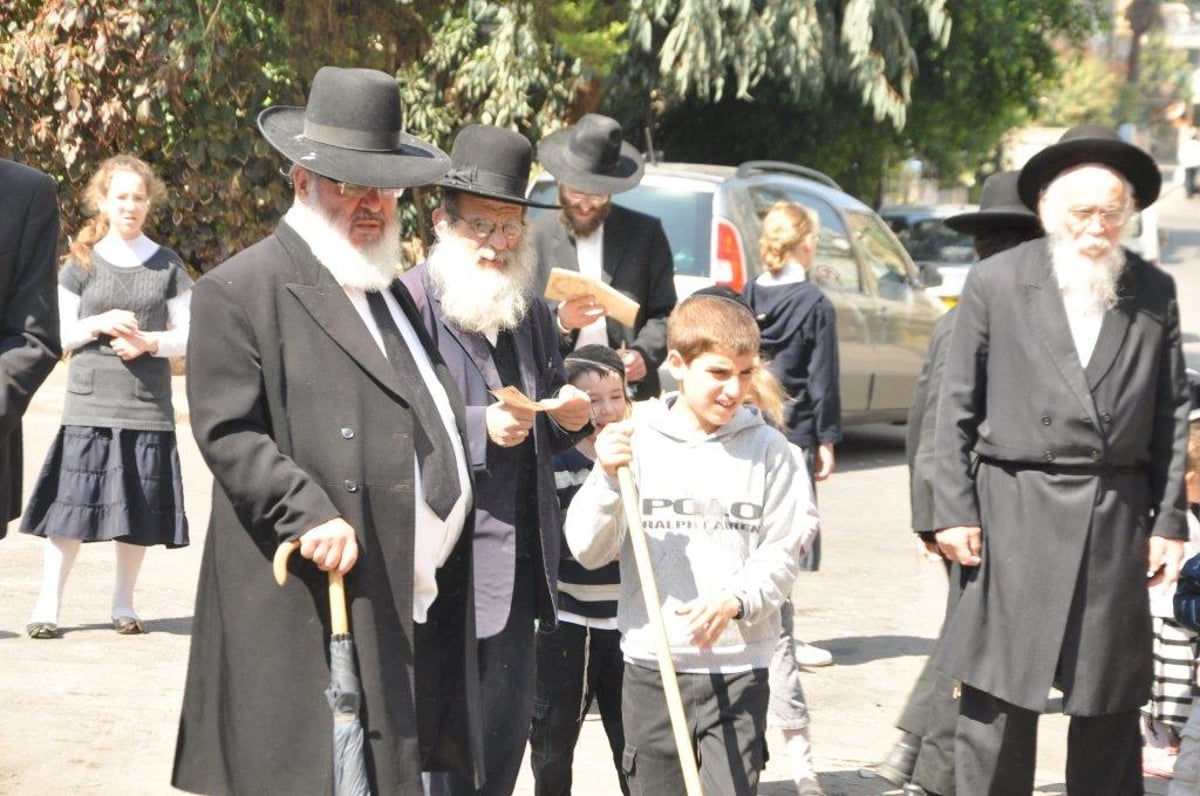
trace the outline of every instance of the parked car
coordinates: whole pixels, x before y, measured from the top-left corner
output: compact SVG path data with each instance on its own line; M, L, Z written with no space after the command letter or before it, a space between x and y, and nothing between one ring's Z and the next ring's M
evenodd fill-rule
M949 307L957 303L968 271L975 258L972 237L954 230L944 224L944 219L960 213L978 211L978 205L901 205L880 208L879 214L895 233L919 268L923 270L936 269L941 280L927 279L929 293L939 298Z
M757 248L762 218L775 201L794 200L817 212L822 229L810 278L831 298L837 312L843 419L844 424L904 420L927 351L933 323L945 308L925 292L915 265L890 229L871 208L841 190L833 180L820 172L787 163L752 161L737 167L678 163L647 164L643 180L635 189L613 196L614 202L661 218L671 247L680 299L703 286L721 283L739 290L762 272ZM552 175L542 174L532 184L529 196L539 202L553 202L557 195Z

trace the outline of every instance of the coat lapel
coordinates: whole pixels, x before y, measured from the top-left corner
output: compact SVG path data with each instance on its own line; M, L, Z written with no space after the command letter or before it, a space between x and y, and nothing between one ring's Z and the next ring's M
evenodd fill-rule
M362 319L341 287L327 270L313 256L308 246L288 224L281 224L276 233L296 267L296 281L286 283L286 287L316 322L318 327L334 341L374 379L391 392L406 400L408 394L397 372L375 342Z
M1031 327L1070 389L1095 425L1100 426L1091 391L1077 352L1056 281L1052 277L1048 251L1043 249L1039 258L1023 263L1022 286L1030 318Z
M1085 372L1090 387L1093 391L1111 369L1126 339L1134 311L1133 306L1133 296L1140 294L1133 282L1136 278L1131 270L1136 266L1131 262L1120 280L1118 291L1120 296L1117 306L1107 311L1104 315L1096 346Z

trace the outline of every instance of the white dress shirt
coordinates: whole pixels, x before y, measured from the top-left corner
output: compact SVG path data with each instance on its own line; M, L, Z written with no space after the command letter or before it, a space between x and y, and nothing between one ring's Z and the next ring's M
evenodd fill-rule
M602 223L590 236L575 238L575 246L580 273L599 282L603 282L603 236L604 228ZM590 344L609 345L606 316L601 316L586 326L580 328L575 348Z

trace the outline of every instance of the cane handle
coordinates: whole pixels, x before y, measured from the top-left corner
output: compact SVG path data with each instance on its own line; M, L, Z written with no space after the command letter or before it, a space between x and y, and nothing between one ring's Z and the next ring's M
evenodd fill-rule
M344 584L342 575L336 571L328 571L331 629L333 635L349 633L348 617L345 598ZM287 563L290 556L299 546L299 540L293 539L279 545L273 557L273 571L276 582L282 587L287 581Z

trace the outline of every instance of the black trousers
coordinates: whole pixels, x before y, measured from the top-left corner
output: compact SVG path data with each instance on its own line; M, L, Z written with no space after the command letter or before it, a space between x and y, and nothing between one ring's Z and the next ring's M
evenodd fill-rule
M499 634L477 641L484 736L484 760L485 784L477 791L468 777L438 773L428 775L429 796L511 796L518 778L530 727L533 705L535 654L533 563L528 557L517 557L511 608L506 626Z
M537 637L537 670L532 725L530 737L530 753L536 796L570 796L572 789L572 768L574 752L584 717L595 699L598 706L623 795L629 793L621 763L625 744L621 711L622 684L624 665L620 644L620 630L591 629L568 622L560 622L556 628L539 630Z
M1039 713L1005 702L992 695L963 684L960 702L961 710L956 733L956 770L957 792L963 796L1012 796L1033 792ZM1144 792L1141 764L1141 745L1138 709L1120 713L1091 717L1071 716L1068 734L1068 750L1066 778L1068 796L1141 796Z

